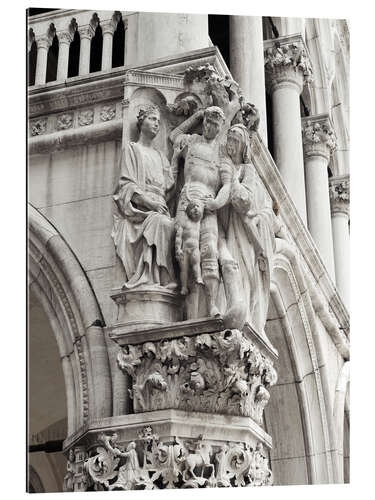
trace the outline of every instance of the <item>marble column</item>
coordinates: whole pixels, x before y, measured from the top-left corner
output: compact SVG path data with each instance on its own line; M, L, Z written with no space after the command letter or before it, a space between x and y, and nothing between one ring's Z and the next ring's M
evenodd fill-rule
M304 84L311 81L312 69L303 40L301 35L292 35L264 41L265 57L266 85L268 91L272 98L272 105L274 158L289 193L303 221L307 223L305 188L304 163L301 130L300 97Z
M65 31L57 34L59 42L59 50L57 70L57 81L65 80L68 74L69 54L70 43L72 42L72 36L69 31Z
M245 100L254 104L259 111L260 117L259 133L264 143L267 145L267 133L266 110L264 69L263 39L262 18L257 16L229 16L230 24L230 68L232 76L239 84L243 92Z
M113 35L117 25L113 20L109 20L102 23L101 24L103 38L102 57L102 70L107 71L111 70L112 66L112 55L113 39Z
M89 74L90 68L90 60L91 38L94 36L95 32L91 25L87 25L79 29L80 41L80 46L79 69L79 76Z
M350 190L349 175L344 175L330 178L330 193L331 207L332 227L335 263L336 285L345 305L349 310L350 302L350 249L349 226L349 212Z
M48 50L52 43L52 39L46 36L36 37L37 51L37 58L35 80L35 85L38 85L46 83L47 60L48 56Z
M328 173L327 169L331 154L334 150L336 145L336 140L332 124L327 113L319 115L308 117L302 119L302 133L305 164L306 195L308 227L320 253L324 263L333 281L335 281L335 275L330 205L328 178Z

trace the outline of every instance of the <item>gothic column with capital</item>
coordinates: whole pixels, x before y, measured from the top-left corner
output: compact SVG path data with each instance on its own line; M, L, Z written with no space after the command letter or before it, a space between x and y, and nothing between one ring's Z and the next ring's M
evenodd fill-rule
M332 230L330 214L330 209L328 175L327 169L331 154L334 150L336 145L336 140L332 124L327 114L323 114L307 117L302 119L302 134L305 163L306 197L307 207L308 227L313 238L319 250L323 260L332 279L335 280L334 256L333 251Z
M35 81L35 85L43 84L46 82L47 60L48 54L48 50L51 45L52 41L48 36L43 36L36 38L37 50L37 59Z
M255 16L229 16L230 22L230 66L233 77L239 84L243 92L245 98L255 105L259 112L260 116L259 133L266 145L267 143L267 130L264 69L263 40L262 18Z
M102 70L109 71L112 67L112 58L113 36L117 25L113 19L101 23L103 39L102 58Z
M349 227L349 212L350 190L349 175L344 175L331 178L329 192L330 192L331 206L332 227L334 251L335 263L336 285L346 306L349 310L350 298L350 250Z
M94 35L94 30L91 25L88 25L78 29L80 36L80 46L79 69L79 76L89 74L90 68L90 59L91 39Z
M272 98L272 110L275 160L289 193L293 200L302 219L306 224L306 206L303 149L302 145L300 107L299 97L305 83L311 81L312 73L311 66L303 40L301 35L292 35L264 41L265 57L266 87Z
M65 80L68 74L69 52L70 44L72 41L72 36L69 31L65 31L57 34L59 42L59 52L57 70L57 81Z

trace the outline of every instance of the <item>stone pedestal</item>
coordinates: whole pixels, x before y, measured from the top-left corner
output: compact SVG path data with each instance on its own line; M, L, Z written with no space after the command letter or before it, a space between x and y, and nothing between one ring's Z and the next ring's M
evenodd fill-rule
M312 71L306 48L301 35L292 35L264 41L266 80L267 90L272 98L272 109L275 162L279 169L288 191L292 198L303 221L307 223L306 212L305 183L301 128L300 105L299 98L304 84L311 81Z
M272 484L272 475L268 461L268 451L272 444L271 437L262 429L263 411L269 399L268 388L276 383L277 377L273 362L277 358L275 350L247 326L242 330L223 330L222 320L204 319L176 323L168 326L149 328L137 333L121 332L117 326L112 329L111 338L122 347L118 357L118 369L131 378L134 413L94 421L64 442L64 448L69 457L65 482L65 491L151 489L246 486L259 486Z

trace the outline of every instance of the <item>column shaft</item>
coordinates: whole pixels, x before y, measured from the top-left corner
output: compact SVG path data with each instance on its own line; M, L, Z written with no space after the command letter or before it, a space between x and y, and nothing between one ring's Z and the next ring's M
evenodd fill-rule
M259 112L260 116L259 133L266 145L267 143L266 102L265 97L264 59L263 48L263 41L262 18L257 16L229 16L230 22L230 67L232 76L239 84L243 92L245 99L255 105Z
M50 43L45 39L38 39L37 42L37 59L36 68L35 81L35 85L44 84L46 81L47 59L48 55L48 50Z
M103 31L103 37L102 60L102 70L106 71L111 70L112 66L112 58L113 36L113 31Z
M70 41L67 39L59 37L59 52L57 70L57 81L65 80L67 78L68 72L69 55Z
M306 224L306 210L305 183L303 153L301 130L301 122L298 86L288 83L284 85L278 85L272 93L273 115L274 151L275 160L288 191L294 202L302 219Z
M348 222L348 214L338 212L332 215L332 227L334 247L335 264L336 284L338 290L347 308L349 309L350 299L350 244Z
M324 263L333 281L335 281L335 271L333 250L332 229L330 212L328 179L327 168L327 160L321 156L312 156L306 159L305 165L306 187L306 194L308 221L308 227L320 253Z
M80 31L80 46L79 69L79 76L89 74L90 68L90 60L91 38L92 34L88 28L84 31Z

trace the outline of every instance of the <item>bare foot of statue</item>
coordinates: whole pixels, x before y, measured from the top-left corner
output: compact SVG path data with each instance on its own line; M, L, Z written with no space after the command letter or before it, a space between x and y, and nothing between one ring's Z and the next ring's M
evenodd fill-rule
M212 305L209 309L209 315L210 317L219 318L221 317L221 313L220 312L216 306L217 305Z
M165 288L170 290L174 290L178 288L178 284L175 282L172 282L168 283L165 287Z

